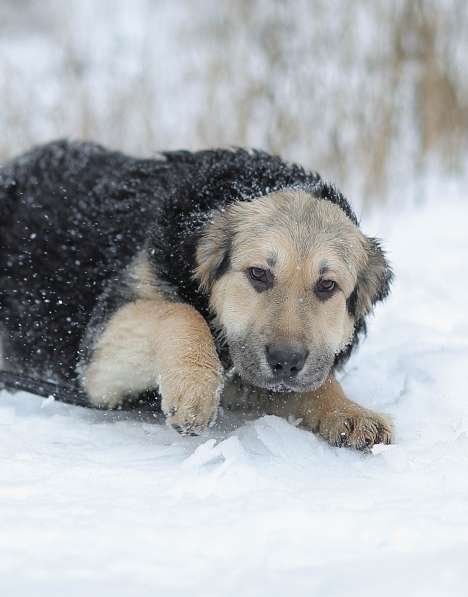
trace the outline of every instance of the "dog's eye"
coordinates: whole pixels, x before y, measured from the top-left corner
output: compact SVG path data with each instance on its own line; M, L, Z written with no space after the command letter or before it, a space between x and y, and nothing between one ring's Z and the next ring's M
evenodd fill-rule
M317 282L315 289L316 293L320 296L325 298L331 294L335 290L336 286L336 281L326 279L322 279Z
M252 267L248 270L249 272L250 279L261 282L266 282L267 280L267 270L265 270L261 268L256 267Z
M273 286L273 276L272 271L257 267L252 267L247 269L247 274L255 289L260 292L268 289Z

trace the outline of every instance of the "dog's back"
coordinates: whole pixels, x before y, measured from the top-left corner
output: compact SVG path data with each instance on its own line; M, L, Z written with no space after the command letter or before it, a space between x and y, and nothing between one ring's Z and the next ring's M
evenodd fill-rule
M6 332L6 356L14 369L16 356L28 364L29 371L53 374L54 370L60 370L62 376L73 377L81 337L97 298L102 292L108 280L122 272L142 245L158 193L155 179L151 176L151 189L140 175L144 169L145 160L135 160L93 144L59 141L35 149L0 168L0 323ZM119 178L125 176L125 185Z

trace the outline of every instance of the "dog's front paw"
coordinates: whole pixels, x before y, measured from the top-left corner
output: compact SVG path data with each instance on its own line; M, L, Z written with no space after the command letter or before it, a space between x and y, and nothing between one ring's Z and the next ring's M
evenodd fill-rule
M161 380L160 390L162 397L162 409L166 417L166 422L180 433L184 435L197 435L207 429L216 419L222 387L222 380L221 373L206 369L193 368Z
M347 409L344 411L332 411L323 415L319 422L317 432L332 445L342 447L342 446L351 447L361 450L370 448L375 444L381 443L386 444L390 444L392 439L392 423L388 417L360 407L356 405L354 409Z

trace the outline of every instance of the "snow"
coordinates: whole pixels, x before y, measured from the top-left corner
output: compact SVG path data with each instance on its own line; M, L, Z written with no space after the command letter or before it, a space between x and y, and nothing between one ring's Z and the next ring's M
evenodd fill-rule
M465 577L468 552L468 322L466 311L468 244L468 204L445 184L432 193L433 199L395 214L390 207L368 219L363 228L383 237L397 276L391 297L370 323L369 337L347 366L342 381L349 396L364 405L393 415L396 431L395 444L375 447L371 455L331 447L293 422L270 416L247 420L228 412L204 438L180 437L159 419L127 413L104 413L69 406L23 394L0 393L0 571L2 595L72 595L147 595L234 596L284 595L415 596L466 595Z

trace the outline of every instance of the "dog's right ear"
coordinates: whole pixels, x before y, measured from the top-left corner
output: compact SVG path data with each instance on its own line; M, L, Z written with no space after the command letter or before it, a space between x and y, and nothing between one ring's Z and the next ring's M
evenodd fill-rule
M199 282L200 286L205 292L209 292L216 281L229 269L230 263L230 255L232 235L229 225L228 218L226 213L217 212L212 219L203 232L197 246L196 257L197 266L195 270L194 276Z

